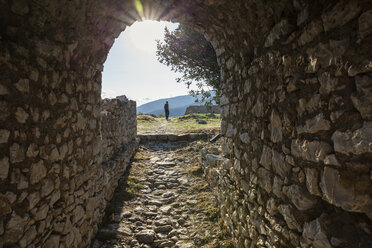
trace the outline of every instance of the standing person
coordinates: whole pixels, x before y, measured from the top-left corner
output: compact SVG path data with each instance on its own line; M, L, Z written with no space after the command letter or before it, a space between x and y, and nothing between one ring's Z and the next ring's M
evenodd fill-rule
M164 106L165 116L167 121L168 121L169 113L169 105L167 100Z

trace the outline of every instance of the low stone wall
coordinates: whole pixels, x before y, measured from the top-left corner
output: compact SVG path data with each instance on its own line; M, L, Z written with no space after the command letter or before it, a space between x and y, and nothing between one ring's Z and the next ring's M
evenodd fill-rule
M138 139L139 138L141 143L154 142L168 142L185 141L189 142L191 141L200 140L204 140L208 139L208 134L204 133L192 133L188 134L183 134L179 135L173 134L156 134L142 135L138 135Z
M12 173L8 176L1 175L1 180L9 180L11 187L1 188L0 201L0 247L87 247L97 230L104 213L107 202L111 199L120 177L124 172L140 141L136 137L136 104L132 101L115 99L102 101L100 131L95 134L98 138L87 147L96 157L83 159L89 166L82 166L79 160L69 160L68 157L73 151L83 157L83 151L78 144L86 140L88 136L78 136L75 144L61 144L42 146L31 144L27 150L17 149L17 156L11 156L12 162L25 156L32 159L31 166L20 169L12 169ZM85 126L89 126L86 120L78 118L77 122ZM3 170L4 158L0 163Z
M137 134L136 104L136 102L128 100L124 95L115 99L106 99L102 100L101 113L101 133L102 145L101 145L103 161L108 161L115 152L119 150L122 145L127 143L135 139Z
M221 110L219 106L213 105L214 106L210 106L210 108L208 108L205 106L190 106L186 108L185 115L187 114L196 113L200 113L202 114L207 113L211 113L220 114L221 112Z

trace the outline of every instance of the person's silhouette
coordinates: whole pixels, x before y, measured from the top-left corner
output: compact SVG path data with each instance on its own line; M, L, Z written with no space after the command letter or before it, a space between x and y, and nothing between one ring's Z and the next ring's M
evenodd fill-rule
M168 121L169 113L169 105L167 100L164 106L165 116L167 121Z

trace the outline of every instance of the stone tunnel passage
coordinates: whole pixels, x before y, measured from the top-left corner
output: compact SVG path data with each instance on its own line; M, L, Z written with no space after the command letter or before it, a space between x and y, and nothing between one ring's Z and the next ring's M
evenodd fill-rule
M217 151L218 145L211 145L204 141L179 141L169 142L149 141L140 147L132 162L129 170L120 180L111 202L108 204L103 222L92 244L92 248L119 247L178 247L182 248L205 247L216 247L225 248L232 247L231 238L226 232L222 223L215 197L213 193L216 189L208 185L203 176L203 170L198 159L201 148Z
M116 101L113 110L102 113L100 96L102 66L115 39L125 28L137 20L158 19L187 24L205 35L215 48L221 68L223 95L221 99L222 114L222 151L229 162L220 163L218 172L221 214L236 247L300 247L304 248L357 247L372 247L372 175L371 170L372 148L372 78L372 2L362 0L315 1L299 0L258 1L254 0L176 0L172 1L154 0L73 0L0 0L0 247L88 247L97 230L107 202L111 199L119 177L124 171L136 144L135 103ZM127 111L115 114L123 106Z

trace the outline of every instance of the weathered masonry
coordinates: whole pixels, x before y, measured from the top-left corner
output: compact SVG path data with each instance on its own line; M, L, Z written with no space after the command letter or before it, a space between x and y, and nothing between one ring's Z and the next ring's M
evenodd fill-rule
M223 150L227 159L219 168L221 212L237 247L372 247L372 19L372 2L365 0L356 1L254 0L134 0L0 0L0 246L42 247L87 247L96 231L106 202L110 197L115 175L124 169L123 145L135 143L135 128L130 120L126 124L124 140L120 134L112 134L106 143L102 127L115 128L121 126L104 121L127 121L126 117L112 115L101 117L101 74L104 62L115 38L134 21L146 18L182 22L203 33L212 43L217 53L223 82L222 115ZM126 104L130 110L132 104L119 101L117 105Z

